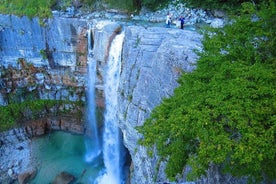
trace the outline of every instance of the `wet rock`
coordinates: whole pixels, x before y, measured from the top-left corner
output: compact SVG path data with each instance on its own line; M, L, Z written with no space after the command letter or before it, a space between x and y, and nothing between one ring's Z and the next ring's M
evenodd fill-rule
M63 172L65 171L62 172L58 175L55 177L55 179L52 184L68 184L74 180L75 178L73 175L67 172Z
M14 173L13 169L10 168L8 171L8 176L12 178L14 178Z
M31 169L28 171L26 171L18 175L18 183L21 184L26 184L28 180L32 179L35 175L36 174L36 170L35 169Z
M224 11L218 10L214 10L214 16L218 18L222 18L226 15Z
M222 19L217 18L215 19L211 22L210 26L214 28L220 28L224 26L224 20Z
M36 73L35 76L37 85L38 84L43 84L44 82L44 74L42 73Z

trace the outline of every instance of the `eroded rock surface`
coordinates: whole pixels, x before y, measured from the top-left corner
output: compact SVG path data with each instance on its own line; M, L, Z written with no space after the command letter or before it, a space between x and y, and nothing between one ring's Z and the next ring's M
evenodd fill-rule
M201 45L201 37L198 33L190 31L175 29L170 29L155 27L146 29L143 27L130 26L125 29L125 40L123 50L123 56L120 86L119 93L119 105L120 127L122 130L125 144L131 155L133 163L133 169L131 177L131 183L144 183L142 184L155 183L154 178L157 178L157 182L161 181L165 183L166 179L163 171L157 173L156 169L158 162L156 157L149 158L144 147L138 145L137 141L141 137L135 129L136 126L142 125L147 117L149 117L151 110L160 103L163 98L168 97L173 94L173 89L178 86L177 80L183 70L188 72L194 69L197 57L192 49L199 49Z

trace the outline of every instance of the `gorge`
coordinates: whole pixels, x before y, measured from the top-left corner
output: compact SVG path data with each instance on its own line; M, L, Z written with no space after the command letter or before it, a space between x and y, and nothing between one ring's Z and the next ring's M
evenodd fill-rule
M29 143L32 137L46 134L52 130L61 130L80 134L93 135L95 140L97 135L85 123L85 118L77 116L80 111L82 115L86 113L84 105L78 105L78 101L86 102L86 95L85 91L88 87L88 82L94 79L95 95L96 108L92 110L99 116L91 121L97 122L99 132L105 132L116 131L110 140L120 139L127 150L126 156L130 158L129 177L125 183L139 183L144 184L169 182L164 172L164 167L166 163L158 162L157 155L149 158L146 148L137 143L141 135L135 130L135 126L140 126L150 114L152 109L161 102L163 98L173 94L173 89L178 86L177 79L182 71L193 71L197 57L193 50L201 48L201 35L195 31L136 25L122 25L118 22L89 20L73 18L67 18L55 16L51 19L47 19L42 27L38 19L30 19L26 17L18 17L10 15L0 15L0 38L1 50L0 54L1 70L1 91L0 95L1 105L8 105L13 98L20 102L30 99L27 94L31 94L31 99L60 100L67 101L54 108L50 108L51 116L46 115L36 120L22 124L17 128L0 133L1 151L1 181L15 181L19 175L34 167L31 162L31 154L29 150ZM105 164L110 162L112 166L116 165L122 167L122 162L115 156L103 155L107 174L121 175L116 168L112 168ZM103 145L103 150L112 150L122 148L120 142L104 143L108 138L104 136ZM116 79L113 84L106 71L109 62L118 65L115 73L110 72ZM96 64L91 66L96 75L88 80L88 64ZM214 173L210 172L214 180L220 180L220 173L214 169ZM118 46L112 46L116 39L121 39L122 49ZM116 57L110 53L119 53L117 63L109 57ZM178 182L186 183L185 171ZM31 116L31 112L26 110L23 116ZM105 123L111 121L109 130ZM203 182L204 183L212 183L212 179ZM98 117L105 113L105 119ZM119 152L112 152L107 154L116 154ZM65 111L59 115L59 111ZM162 168L156 171L156 167ZM107 133L103 136L111 135Z

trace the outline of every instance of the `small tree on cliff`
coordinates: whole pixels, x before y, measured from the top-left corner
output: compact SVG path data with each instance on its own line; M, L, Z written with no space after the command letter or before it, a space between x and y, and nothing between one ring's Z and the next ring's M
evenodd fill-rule
M203 175L211 164L218 164L224 172L237 176L248 176L254 183L263 180L276 180L276 99L276 91L275 87L276 77L275 71L276 67L276 8L274 0L257 7L249 3L244 4L240 16L236 16L230 24L221 29L216 29L206 32L203 42L203 51L199 53L200 58L197 64L197 69L190 73L184 73L179 81L180 85L175 91L173 97L163 100L162 104L154 109L150 117L143 126L137 128L144 136L140 143L150 148L156 146L160 159L167 161L166 174L173 180L177 173L182 173L184 167L187 163L192 167L191 178L195 178Z

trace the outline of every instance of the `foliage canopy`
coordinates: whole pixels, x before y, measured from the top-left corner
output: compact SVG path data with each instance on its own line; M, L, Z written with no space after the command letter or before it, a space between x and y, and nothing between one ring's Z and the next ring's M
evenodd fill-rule
M256 6L250 3L244 3L240 16L233 17L232 22L221 29L211 29L205 32L203 43L203 51L198 52L199 58L196 69L190 73L184 73L179 80L180 86L174 90L174 96L166 99L157 107L153 111L150 117L143 126L136 129L145 136L139 142L148 147L149 152L156 146L158 154L162 160L168 161L166 172L169 178L173 180L177 173L181 174L186 163L192 167L189 179L194 179L204 174L211 164L218 164L225 173L229 173L235 176L248 176L254 183L264 180L275 180L276 176L276 99L276 91L275 87L276 77L275 71L276 67L276 6L274 1Z
M52 14L51 11L50 7L55 3L55 0L3 0L3 3L1 0L0 8L0 12L4 14L14 14L20 16L27 15L25 16L31 17L35 17L46 18L51 17Z

